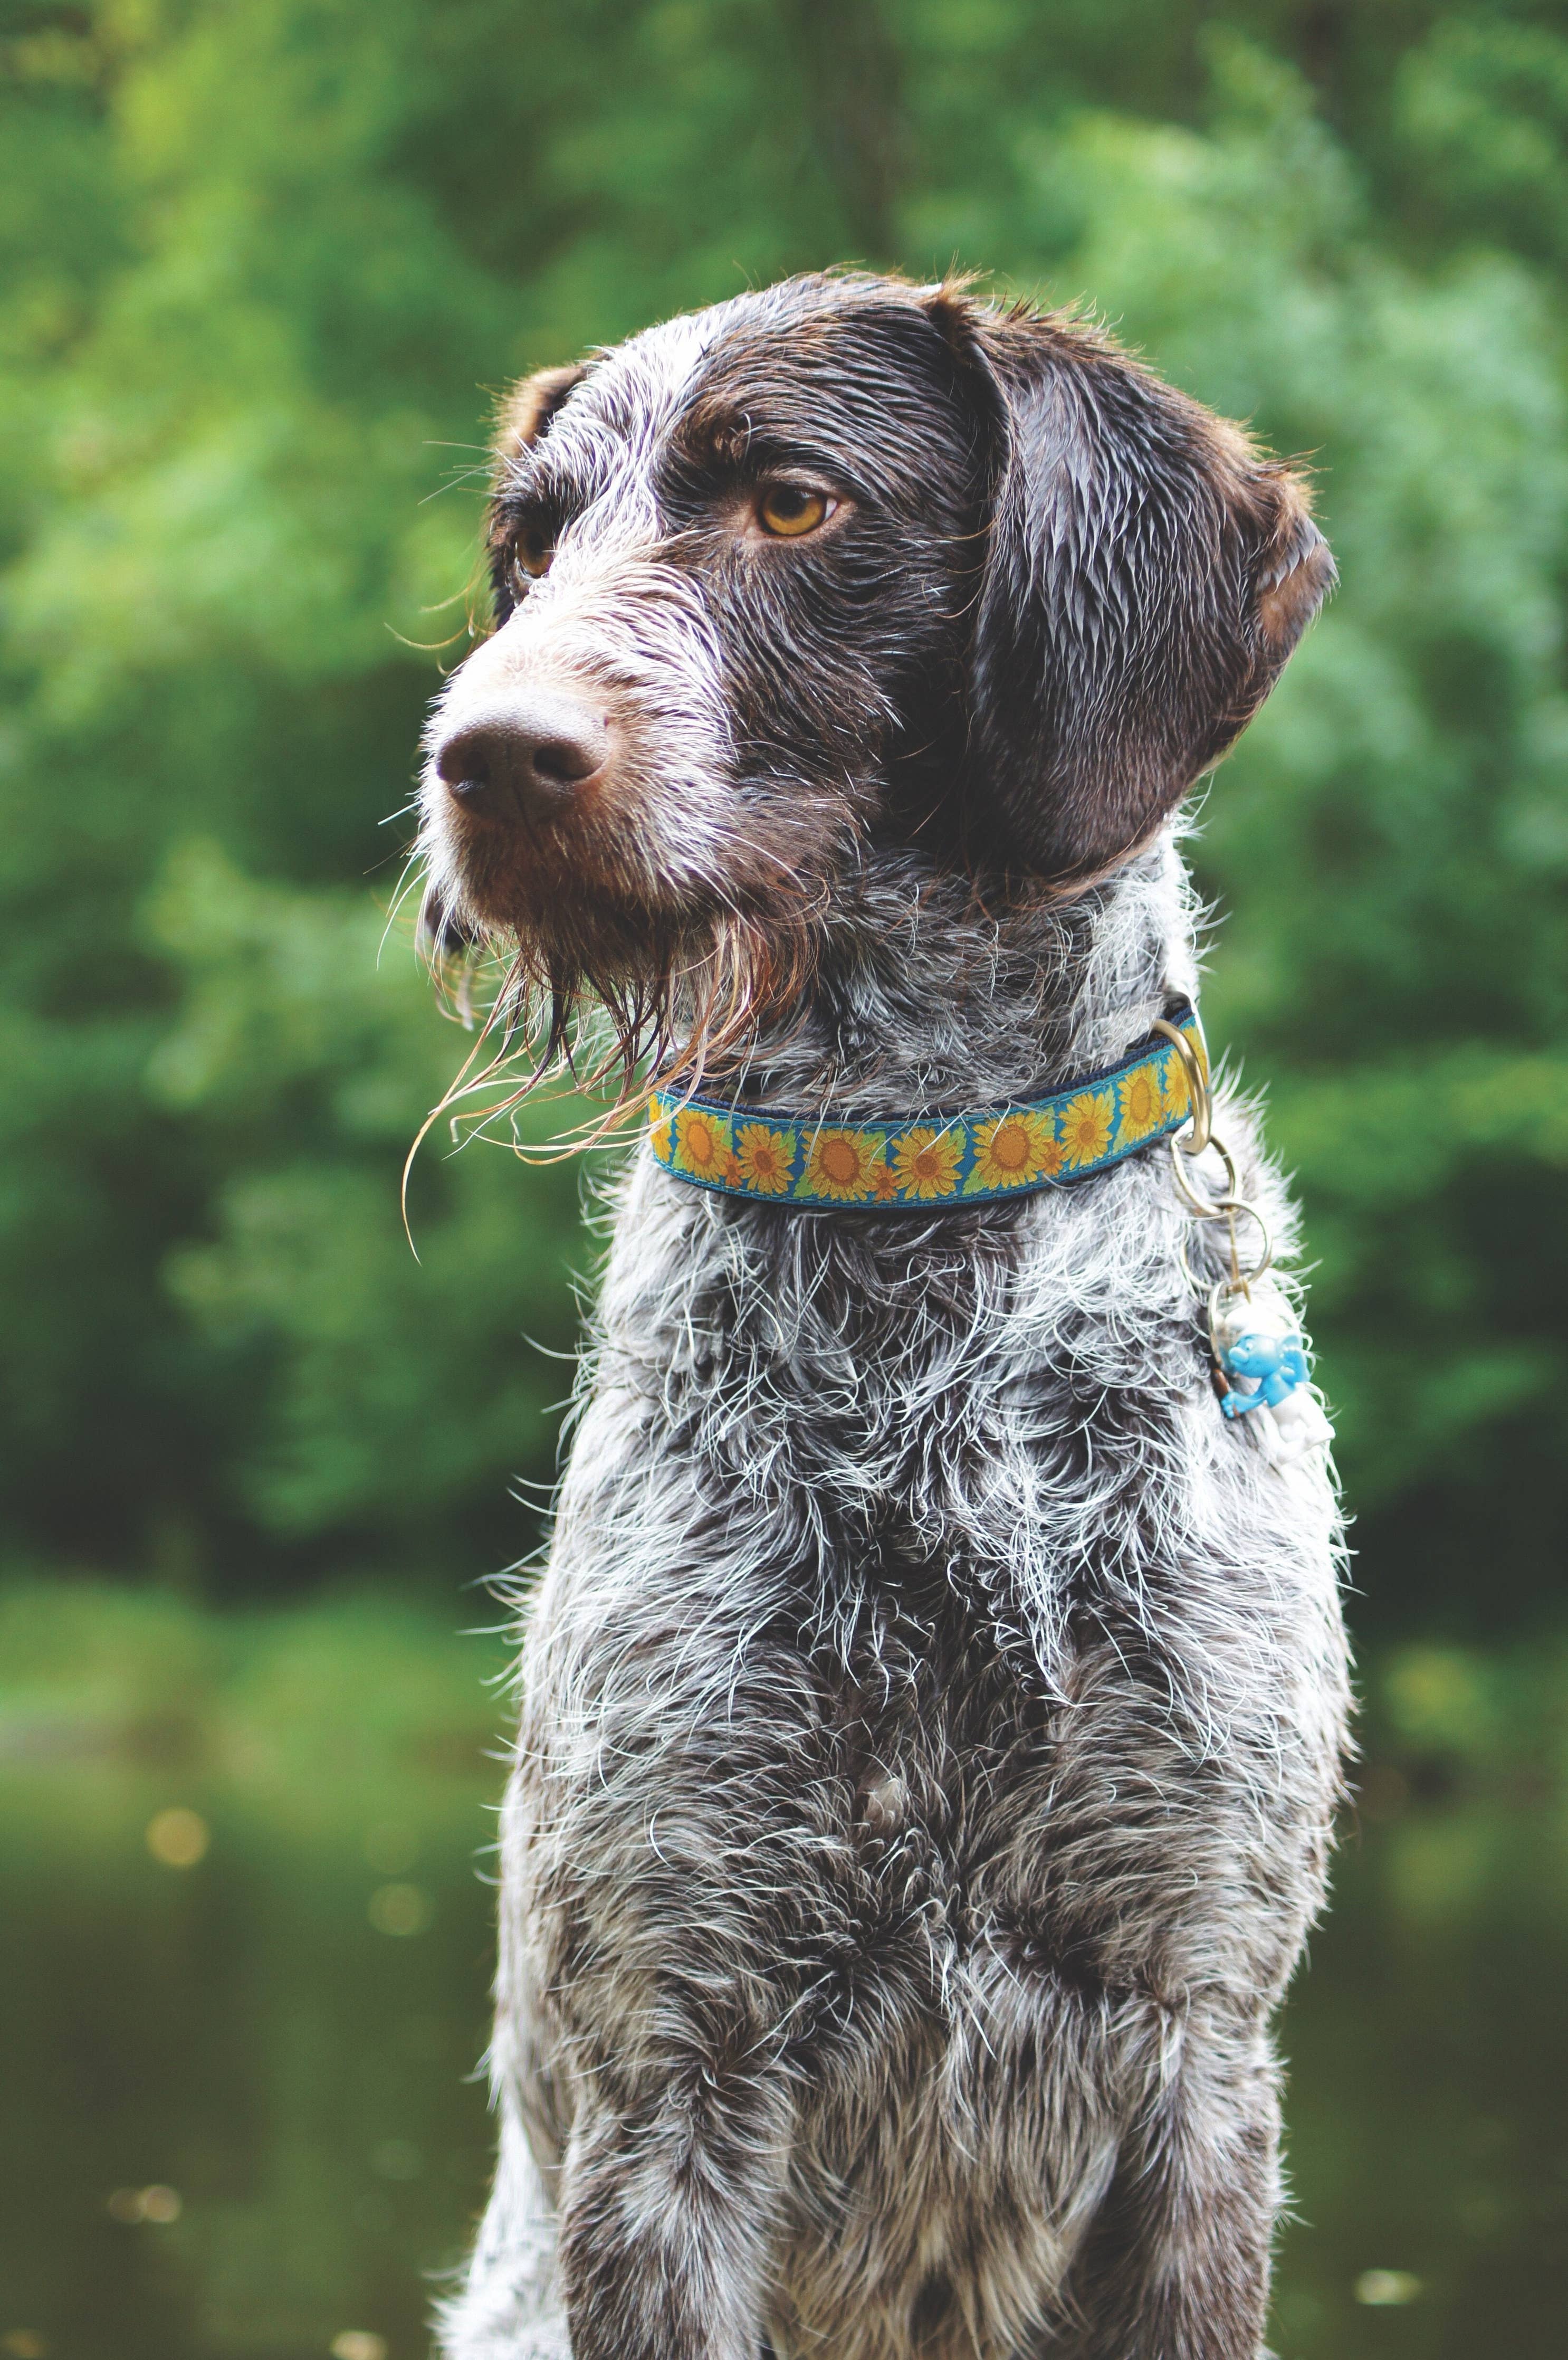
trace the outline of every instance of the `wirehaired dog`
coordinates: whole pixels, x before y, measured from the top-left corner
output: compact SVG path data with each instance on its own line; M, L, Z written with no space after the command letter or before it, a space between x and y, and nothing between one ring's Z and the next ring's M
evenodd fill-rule
M1256 2360L1280 2183L1270 2020L1323 1896L1347 1699L1327 1456L1279 1465L1215 1403L1201 1297L1218 1271L1160 1152L981 1203L813 1207L685 1185L644 1144L626 1170L547 1570L528 1612L520 1732L504 1819L494 2084L502 2124L497 2185L445 2336L458 2360ZM836 1124L1023 1105L1115 1063L1196 985L1192 917L1171 815L1264 698L1333 577L1300 481L1083 324L942 287L850 275L798 279L673 322L519 387L503 412L489 528L496 627L452 679L432 717L423 808L434 932L508 945L517 994L541 990L557 1045L585 993L611 1011L624 1055L733 1102ZM1241 1109L1224 1112L1242 1190L1288 1239L1290 1214Z

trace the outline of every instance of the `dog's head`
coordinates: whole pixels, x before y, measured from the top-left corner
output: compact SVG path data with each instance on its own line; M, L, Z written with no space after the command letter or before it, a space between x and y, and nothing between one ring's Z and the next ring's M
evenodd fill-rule
M963 289L851 276L798 279L659 327L586 363L526 379L502 410L488 538L496 627L452 677L431 716L423 833L438 925L513 938L540 979L641 1004L724 942L746 945L745 992L762 1001L787 989L847 867L880 843L918 841L947 858L1058 894L1116 866L1139 847L1258 708L1334 577L1301 483L1214 417L1075 322L987 306Z

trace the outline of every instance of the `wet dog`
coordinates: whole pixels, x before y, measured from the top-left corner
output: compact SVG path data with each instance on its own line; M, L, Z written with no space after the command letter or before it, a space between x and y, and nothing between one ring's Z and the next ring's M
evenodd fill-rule
M1323 1453L1279 1467L1215 1403L1200 1309L1208 1266L1161 1153L980 1205L808 1208L688 1187L642 1147L625 1175L547 1569L527 1609L520 1732L504 1819L495 2082L502 2135L496 2188L445 2335L458 2360L1256 2360L1280 2180L1270 2020L1322 1897L1346 1710L1335 1504ZM800 279L673 322L518 388L502 416L488 535L496 626L451 681L431 718L423 812L434 933L506 945L561 1041L585 998L609 1010L624 1055L734 1100L842 1124L1025 1103L1114 1063L1196 984L1191 906L1172 833L1178 803L1264 698L1333 577L1301 480L1079 322L987 305L964 288L848 277ZM1287 1239L1290 1214L1241 1109L1224 1113L1243 1189Z

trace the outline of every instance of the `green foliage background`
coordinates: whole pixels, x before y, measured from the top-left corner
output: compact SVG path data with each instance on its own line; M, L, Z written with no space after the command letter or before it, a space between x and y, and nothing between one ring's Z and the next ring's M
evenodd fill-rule
M152 1572L220 1593L365 1565L473 1576L528 1545L508 1478L549 1479L561 1366L576 1319L569 1276L592 1265L575 1174L478 1149L420 1171L416 1266L396 1218L403 1150L460 1056L396 927L378 960L423 701L459 650L479 503L474 468L492 394L511 375L784 271L854 257L928 273L958 262L1056 301L1085 297L1166 373L1314 466L1345 586L1203 806L1196 861L1218 909L1208 1029L1270 1093L1272 1132L1306 1196L1316 1330L1359 1527L1364 1623L1527 1623L1552 1601L1564 1431L1568 468L1568 11L1560 5L1184 0L9 0L0 17L0 1257L4 1541L12 1558Z

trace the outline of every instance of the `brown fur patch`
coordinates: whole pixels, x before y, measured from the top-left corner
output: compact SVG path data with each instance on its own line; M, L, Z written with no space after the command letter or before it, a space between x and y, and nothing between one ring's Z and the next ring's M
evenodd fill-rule
M586 364L576 363L538 370L514 386L504 398L497 410L492 449L500 465L517 458L537 442L574 388L587 377Z

